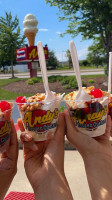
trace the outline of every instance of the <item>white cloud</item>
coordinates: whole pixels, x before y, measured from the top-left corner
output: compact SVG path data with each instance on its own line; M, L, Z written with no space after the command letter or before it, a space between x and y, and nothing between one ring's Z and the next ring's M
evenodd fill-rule
M43 31L44 32L48 31L48 29L44 29L43 28L39 29L39 31Z
M80 60L85 59L88 52L88 48L86 46L86 48L79 50L77 50L78 58ZM63 62L68 60L66 56L66 51L61 51L63 52L56 52L55 54L57 58L60 62Z
M59 34L63 33L58 31L55 33Z
M66 52L64 51L60 52L56 52L55 54L58 60L58 61L62 62L67 61Z
M85 59L87 54L88 54L88 48L85 48L77 51L78 57L80 59Z

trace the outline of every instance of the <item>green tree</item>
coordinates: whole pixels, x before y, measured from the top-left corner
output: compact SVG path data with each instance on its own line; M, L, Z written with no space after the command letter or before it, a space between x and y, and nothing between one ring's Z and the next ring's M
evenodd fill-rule
M103 45L101 41L101 38L100 37L96 37L92 45L88 48L87 61L92 65L96 65L98 67L99 65L103 65L106 64L106 58L105 60L106 56L106 52Z
M61 20L68 20L68 27L65 33L70 34L72 34L73 37L81 33L82 37L87 39L94 38L97 34L100 38L101 36L102 43L106 51L107 67L108 65L109 57L109 53L112 49L111 50L112 34L112 4L111 0L63 0L46 0L46 3L49 3L51 7L52 6L57 6L59 9L60 14L61 12L60 19Z
M50 50L49 49L49 54L48 52L49 57L47 61L47 68L50 68L48 67L53 68L55 69L59 64L59 63L55 55L54 51Z
M19 22L19 18L18 20L17 15L13 20L11 12L9 13L5 12L5 17L0 16L0 54L2 59L1 64L3 65L9 63L11 63L10 64L12 71L12 78L14 78L14 73L13 66L16 62L16 49L21 47L26 44L24 44L25 36L21 36L20 31Z
M69 68L73 67L72 62L70 50L66 50L66 57L68 58L68 62Z
M90 64L87 59L83 59L85 60L80 60L79 63L80 66L89 66Z
M6 56L3 50L1 51L0 49L0 69L3 68L3 71L5 74L6 66L10 66L10 62L7 60L5 56ZM5 59L4 60L4 58L5 58Z

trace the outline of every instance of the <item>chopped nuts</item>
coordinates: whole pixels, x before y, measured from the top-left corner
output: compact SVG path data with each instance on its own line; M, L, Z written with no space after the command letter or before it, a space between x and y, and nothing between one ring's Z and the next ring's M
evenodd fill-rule
M36 109L40 109L42 105L45 98L45 93L40 94L42 93L37 93L37 94L32 96L27 99L26 100L26 104L25 102L22 106L21 104L21 107L20 107L22 111L32 111ZM57 96L59 96L59 94L53 93Z

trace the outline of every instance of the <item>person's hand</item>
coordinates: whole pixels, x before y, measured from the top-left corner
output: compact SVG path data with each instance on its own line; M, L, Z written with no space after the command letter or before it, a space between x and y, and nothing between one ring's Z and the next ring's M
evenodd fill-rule
M34 142L31 137L24 132L22 133L21 138L23 145L24 164L26 172L26 174L34 190L35 195L36 199L42 200L41 199L49 200L54 199L69 200L73 199L65 176L64 171L64 141L65 123L63 114L60 114L58 122L58 125L54 138L48 141L38 142ZM19 125L21 131L24 131L24 127L20 118L18 121L18 127Z
M76 128L72 121L68 112L69 111L65 111L65 119L67 127L67 131L66 134L68 139L76 148L80 153L81 154L85 164L86 174L87 172L88 184L89 182L92 198L95 200L100 199L100 200L104 199L108 200L112 199L112 189L111 191L112 183L112 148L109 140L110 136L111 126L111 120L110 116L107 117L107 121L105 134L102 135L94 138L92 138L79 132Z
M80 153L84 159L90 158L94 156L99 156L99 154L104 157L104 153L106 157L107 153L108 153L109 156L112 156L112 152L111 145L109 139L110 138L111 122L110 116L107 117L107 121L105 134L102 135L97 137L92 138L88 136L83 134L78 131L77 130L72 120L71 119L69 114L68 111L65 111L65 118L67 126L67 130L66 134L68 139L76 148Z
M12 120L11 127L10 140L10 144L6 152L5 152L1 154L0 163L0 200L2 200L6 194L7 191L17 171L17 167L18 151L18 147L17 136L13 121Z

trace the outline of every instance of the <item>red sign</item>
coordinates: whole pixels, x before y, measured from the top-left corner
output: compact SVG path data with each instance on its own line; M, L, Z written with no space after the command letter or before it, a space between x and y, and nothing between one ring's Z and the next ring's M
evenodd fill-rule
M16 50L16 58L17 62L24 61L34 61L38 60L38 55L37 46L28 46L30 47L26 47L19 49ZM42 47L44 48L45 58L46 59L48 59L48 48L46 47Z

